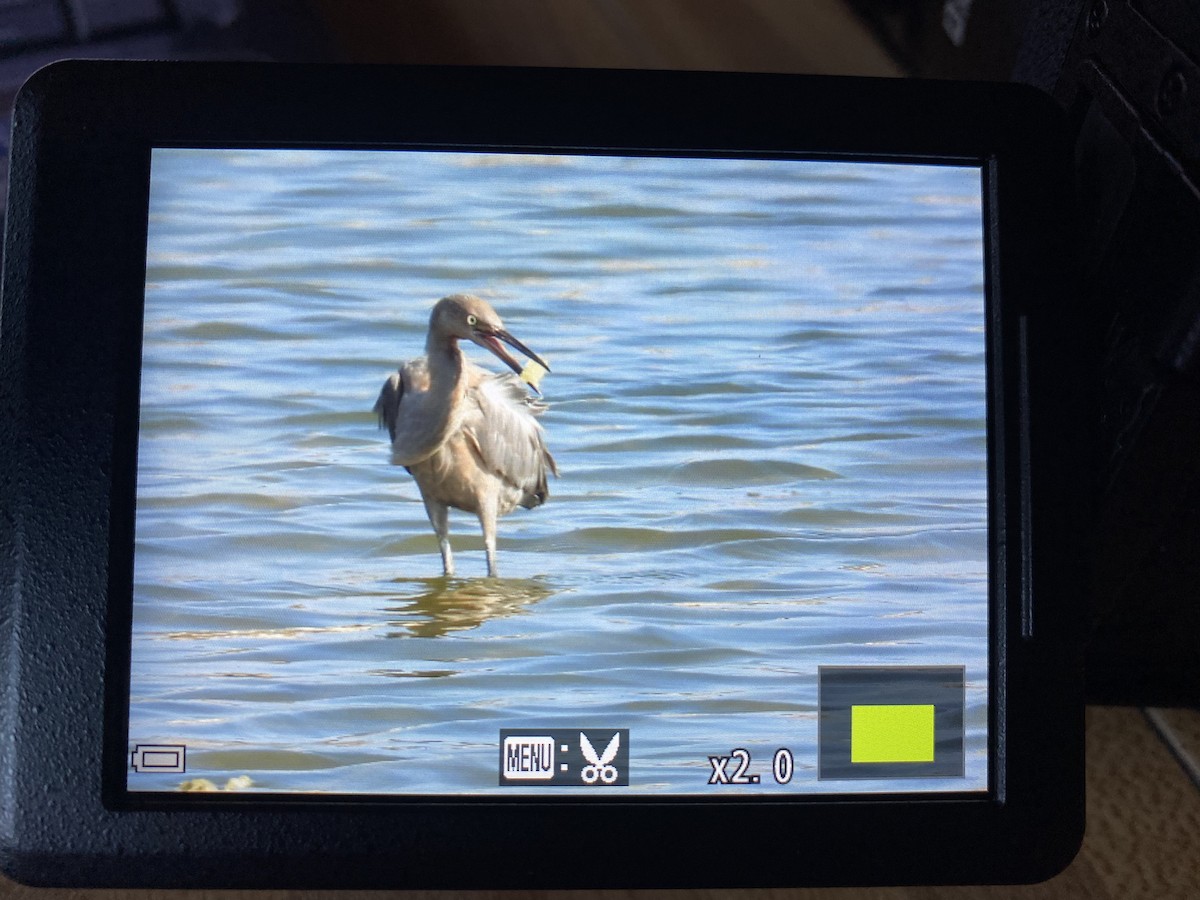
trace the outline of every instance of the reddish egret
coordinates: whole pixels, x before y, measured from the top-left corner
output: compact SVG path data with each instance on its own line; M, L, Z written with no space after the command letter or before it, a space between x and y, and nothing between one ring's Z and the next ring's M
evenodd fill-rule
M374 409L391 436L393 464L405 466L417 482L429 519L438 539L446 576L455 574L448 530L448 509L452 507L478 515L484 537L489 576L496 576L496 520L519 505L530 509L543 504L548 496L547 471L557 474L555 463L545 444L542 428L535 418L546 407L529 397L522 382L513 373L495 375L465 359L458 342L466 339L490 351L517 374L522 368L501 343L507 344L549 371L543 360L504 330L501 319L486 301L471 295L458 294L441 299L432 310L426 342L426 355L403 364L384 384Z

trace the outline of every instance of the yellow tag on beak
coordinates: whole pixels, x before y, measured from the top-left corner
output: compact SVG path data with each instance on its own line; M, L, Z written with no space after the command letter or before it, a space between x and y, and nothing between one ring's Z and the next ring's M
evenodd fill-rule
M547 371L543 366L532 360L527 360L520 374L520 378L536 390Z

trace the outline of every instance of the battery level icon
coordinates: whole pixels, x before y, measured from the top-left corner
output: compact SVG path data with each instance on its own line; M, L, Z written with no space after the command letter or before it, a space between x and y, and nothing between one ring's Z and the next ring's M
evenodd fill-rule
M131 766L134 772L186 773L186 745L139 744L134 746L131 756Z

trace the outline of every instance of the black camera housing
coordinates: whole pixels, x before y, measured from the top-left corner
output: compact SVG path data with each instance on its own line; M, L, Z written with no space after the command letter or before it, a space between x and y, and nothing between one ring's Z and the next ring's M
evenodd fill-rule
M25 883L91 886L557 888L773 886L1030 881L1049 877L1070 862L1083 835L1083 792L1080 532L1085 518L1088 337L1072 298L1068 163L1062 123L1054 104L1030 89L1000 85L699 73L116 63L59 63L36 74L20 93L15 114L0 343L0 478L1 615L0 862L8 875ZM305 797L250 794L132 800L125 788L138 393L151 147L346 147L789 156L876 161L969 162L983 166L988 309L991 683L989 792L979 797L911 795L768 798Z

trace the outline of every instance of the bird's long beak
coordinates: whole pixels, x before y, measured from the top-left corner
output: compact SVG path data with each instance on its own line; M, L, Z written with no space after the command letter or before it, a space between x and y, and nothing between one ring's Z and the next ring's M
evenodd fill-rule
M497 329L485 332L476 328L477 343L489 350L507 365L516 373L520 375L523 365L504 349L501 341L515 349L528 358L536 362L548 372L551 371L543 359L503 329Z

